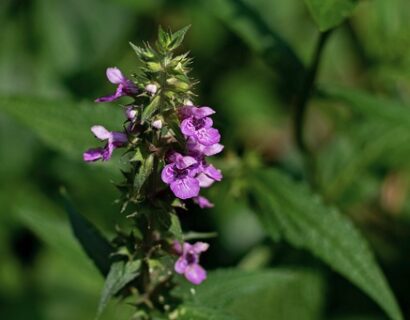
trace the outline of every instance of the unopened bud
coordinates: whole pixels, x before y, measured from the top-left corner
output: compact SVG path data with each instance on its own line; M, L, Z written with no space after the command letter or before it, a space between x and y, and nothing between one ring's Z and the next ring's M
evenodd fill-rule
M137 114L137 110L132 106L130 106L125 109L125 116L126 116L128 120L134 120Z
M154 84L148 84L147 86L146 84L145 90L153 95L155 94L157 90L157 86Z
M176 88L184 91L189 89L189 84L174 77L167 79L167 83L170 85L172 85Z
M152 62L148 62L147 65L150 70L154 72L157 72L162 70L162 68L160 64L161 63Z
M188 99L185 99L183 104L186 106L193 106L194 105L192 101Z
M156 128L157 129L161 129L162 127L162 123L161 119L158 119L152 122L152 127Z

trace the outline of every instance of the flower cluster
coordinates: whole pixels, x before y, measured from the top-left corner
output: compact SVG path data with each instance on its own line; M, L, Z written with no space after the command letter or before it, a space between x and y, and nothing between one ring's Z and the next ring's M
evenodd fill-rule
M104 148L93 148L86 151L83 155L84 161L89 162L100 160L106 161L110 159L114 150L119 147L123 147L127 144L128 140L127 134L123 132L109 131L101 125L95 125L90 129L99 140L107 142ZM134 83L130 80L126 78L118 68L113 67L111 68L107 68L106 74L109 81L114 84L118 84L116 91L113 95L102 97L95 100L97 102L111 102L123 96L134 96L138 91ZM131 109L127 109L126 116L131 117L132 113Z
M194 82L189 76L190 59L187 54L174 56L174 50L182 43L187 27L175 33L166 32L160 29L159 38L154 48L147 44L143 47L132 46L142 64L141 72L133 74L133 79L127 78L116 66L106 69L106 76L111 83L117 86L114 93L94 100L98 102L111 102L127 95L132 102L123 106L125 118L122 131L110 131L100 125L95 125L90 129L96 138L105 142L104 146L87 150L83 155L84 162L108 161L116 148L125 148L124 156L128 165L127 169L121 170L125 180L117 184L120 194L121 212L131 219L141 238L135 238L133 231L129 234L119 232L113 243L115 254L126 263L133 263L139 259L141 271L136 274L136 281L127 281L127 286L134 287L130 292L138 292L145 295L156 305L163 304L167 288L172 288L172 278L169 273L169 267L152 261L175 254L179 256L174 265L175 272L184 275L187 280L196 285L202 283L206 278L206 271L199 263L200 255L208 249L209 245L204 242L189 243L176 241L175 239L185 239L177 213L180 203L172 195L182 200L190 199L202 208L208 208L214 205L200 194L201 189L210 187L214 182L223 180L221 171L208 162L208 158L221 152L224 147L220 144L221 136L218 130L213 127L213 121L211 117L215 112L212 108L204 106L194 106L191 100L194 94L191 90ZM172 224L164 223L172 216ZM145 304L141 302L138 307L144 308Z
M196 107L191 105L187 105L179 108L180 129L186 140L186 147L187 151L186 155L182 155L173 151L167 158L168 163L164 168L161 175L163 182L170 185L170 187L175 196L183 200L192 198L201 208L212 207L213 205L204 197L199 195L200 189L209 187L216 181L221 181L222 177L221 171L206 162L206 157L214 155L222 151L224 147L219 143L221 137L218 130L212 127L214 121L209 117L216 112L208 107Z

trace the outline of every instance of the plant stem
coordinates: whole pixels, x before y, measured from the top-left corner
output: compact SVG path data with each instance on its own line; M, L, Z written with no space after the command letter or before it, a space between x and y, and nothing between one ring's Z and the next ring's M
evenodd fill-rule
M307 171L310 172L309 176L312 184L315 185L313 178L315 170L315 164L313 160L313 156L305 140L304 131L304 126L307 108L310 97L315 84L315 82L323 50L326 43L332 30L328 30L328 31L321 33L318 39L311 64L306 73L300 93L296 98L295 104L294 125L294 135L297 146L305 157L305 160Z

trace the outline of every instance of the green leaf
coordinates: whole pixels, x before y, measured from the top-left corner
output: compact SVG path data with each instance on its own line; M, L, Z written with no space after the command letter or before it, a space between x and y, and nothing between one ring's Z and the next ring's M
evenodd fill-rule
M102 293L98 309L97 316L98 317L102 314L110 299L116 295L126 285L133 280L139 275L141 263L139 260L125 263L124 261L119 261L112 264L108 273Z
M170 213L170 225L169 230L174 237L180 242L183 242L183 235L181 226L180 221L177 215L173 213Z
M334 27L338 25L346 18L351 15L352 12L359 0L305 0L305 2L308 7L310 12L320 31L325 31Z
M239 320L239 318L232 316L221 310L217 310L204 306L195 305L195 306L191 305L187 305L182 308L178 312L178 319L183 320L211 320L209 319L216 320Z
M187 32L190 28L191 26L189 25L187 26L182 28L174 33L171 34L171 40L169 45L169 49L172 50L174 50L180 46L184 39Z
M323 285L321 280L317 275L306 271L286 270L275 270L249 272L234 270L221 270L210 273L206 281L192 291L185 288L185 304L189 307L201 308L205 307L209 310L213 310L215 314L219 314L223 318L241 320L254 320L256 314L258 319L293 320L315 320L319 318L322 305L322 295ZM198 319L211 319L200 317Z
M135 190L139 191L148 178L151 174L153 170L154 156L153 154L149 154L145 159L142 159L141 165L139 168L138 174L135 177L134 184Z
M88 103L71 102L35 97L0 96L0 111L10 115L35 132L38 137L48 146L55 150L60 151L73 158L82 160L82 154L86 149L99 144L90 131L91 126L97 124L106 125L108 130L120 129L123 122L122 114L121 110L116 111L110 108L100 107L94 104ZM111 127L114 123L116 128Z
M17 218L19 222L31 230L48 246L54 251L60 253L64 260L64 263L75 261L77 266L84 272L82 273L89 275L95 273L95 269L82 251L81 248L73 237L69 226L65 218L63 210L49 199L39 190L37 186L28 185L23 182L19 182L14 187L0 190L2 205L11 216Z
M301 61L286 41L279 36L277 32L270 27L263 19L257 10L242 0L205 0L204 2L213 13L245 42L248 46L262 57L267 64L274 69L277 74L279 88L278 92L285 95L286 98L292 97L299 90L305 74L305 67Z
M356 181L358 176L364 173L372 164L383 161L385 163L393 162L399 165L406 161L410 153L410 147L408 143L410 139L410 113L407 107L391 99L381 97L377 97L362 91L345 88L327 87L321 92L328 99L342 102L350 106L358 121L349 121L349 127L345 131L350 139L351 151L341 150L342 154L335 157L331 162L331 154L335 155L337 150L332 149L324 152L319 159L322 163L327 162L337 164L337 170L327 170L332 173L324 182L324 192L328 198L334 199L345 191Z
M282 236L291 244L298 248L306 249L344 276L370 296L392 319L397 320L403 319L394 297L366 241L360 233L348 219L335 209L325 206L316 195L312 193L308 188L292 181L286 176L275 170L260 170L252 173L253 177L251 187L253 197L262 210L260 217L264 225L268 226L267 231L270 231L269 225L275 224L280 230ZM276 228L274 234L276 237Z
M401 125L406 128L410 128L410 113L408 107L400 103L386 97L376 96L364 91L343 87L333 87L327 86L320 91L326 98L343 102L351 106L353 112L375 120L380 121L388 125L397 126Z
M141 117L141 121L144 122L151 118L158 109L160 106L159 104L161 99L159 95L157 95L150 103L149 105L145 107L142 113Z
M111 265L109 257L113 250L110 244L101 234L96 227L92 224L79 213L75 209L72 205L66 193L63 190L63 200L67 214L68 214L72 229L74 234L84 250L94 263L99 270L104 276L108 274Z

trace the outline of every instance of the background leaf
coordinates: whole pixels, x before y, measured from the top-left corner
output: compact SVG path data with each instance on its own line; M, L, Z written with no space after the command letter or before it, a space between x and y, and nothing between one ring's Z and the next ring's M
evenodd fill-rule
M102 274L107 275L110 269L110 265L111 265L109 257L113 250L110 244L101 234L94 225L93 225L79 213L75 209L72 205L66 194L63 195L64 204L69 217L72 229L77 239L80 243L84 250L91 259Z
M252 192L254 199L262 207L260 216L263 224L268 226L267 231L270 231L269 225L278 225L282 235L288 242L297 247L305 249L311 252L364 291L380 305L392 319L403 319L394 297L369 248L366 241L350 221L339 213L336 209L325 206L316 195L312 193L304 186L295 183L276 170L261 170L253 173ZM277 233L275 228L273 236L277 237Z
M94 145L98 145L99 143L89 130L91 126L96 124L107 125L107 129L112 130L121 129L121 124L123 121L122 111L118 107L112 108L108 105L103 106L90 103L82 103L35 97L11 96L0 96L0 112L4 112L13 117L29 128L48 146L58 151L62 151L67 155L72 158L82 159L82 152ZM116 128L111 127L114 122L118 127Z
M307 5L312 16L318 26L320 31L325 31L334 27L341 23L342 21L350 15L358 2L358 0L305 0L306 5Z
M349 151L345 148L338 153L335 147L336 143L332 144L318 159L322 164L335 162L325 155L335 155L334 159L338 162L337 167L330 170L331 174L322 182L324 194L330 199L334 199L338 197L354 183L358 177L368 172L370 167L376 163L398 166L406 165L406 159L410 154L410 147L408 143L410 139L410 113L407 107L401 103L384 97L375 97L363 91L337 87L325 87L322 91L328 102L337 101L347 105L353 116L344 127L346 132L345 137L351 141Z
M279 92L288 98L293 95L300 89L300 85L303 79L305 70L304 65L292 49L281 36L266 23L256 9L243 0L214 0L206 1L209 9L246 43L249 47L260 55L267 64L277 73L277 77L279 88Z
M101 315L110 299L114 296L127 284L138 276L140 267L141 265L140 261L127 262L119 261L112 264L108 273L102 293L97 313L98 317Z
M323 285L320 278L316 275L307 271L287 270L276 269L263 271L249 272L234 270L220 270L210 273L206 282L195 288L194 294L184 286L187 301L189 307L213 309L216 314L226 315L238 320L253 320L257 314L258 319L299 320L316 319L320 318L320 310L322 303L322 293Z

